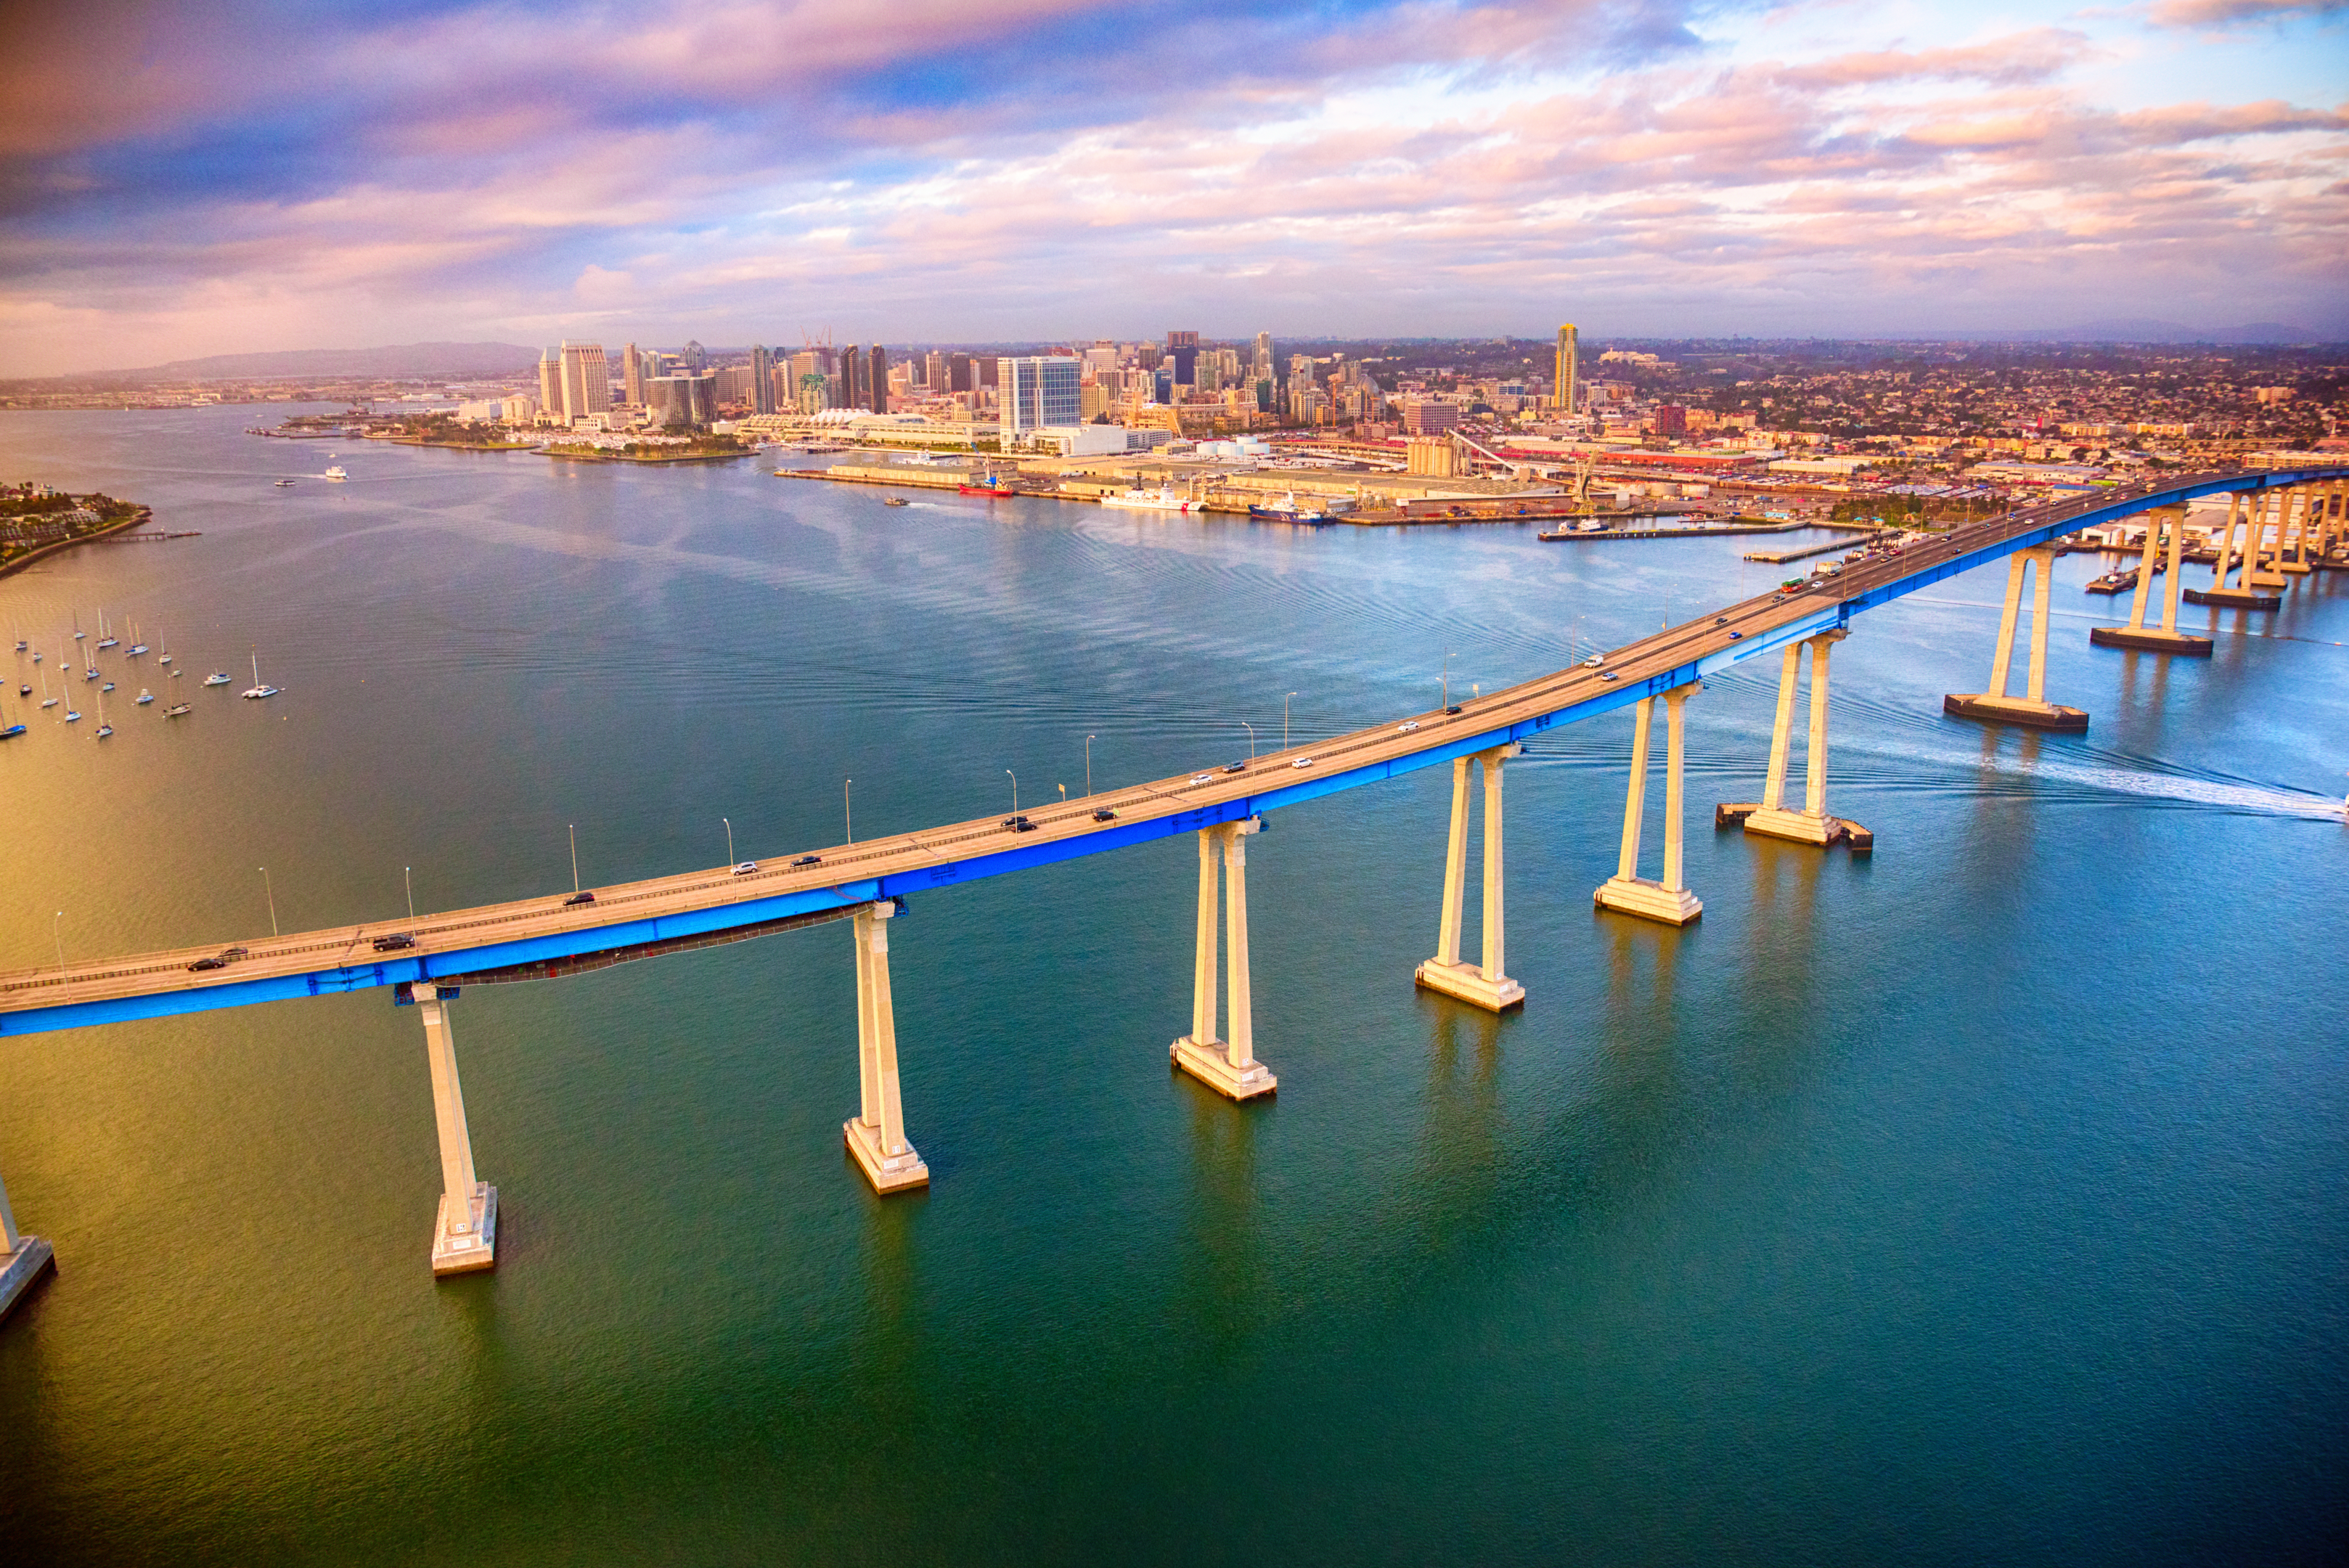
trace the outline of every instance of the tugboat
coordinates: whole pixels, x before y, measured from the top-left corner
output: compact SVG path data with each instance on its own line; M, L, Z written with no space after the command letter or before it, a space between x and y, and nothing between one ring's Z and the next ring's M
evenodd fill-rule
M1254 519L1281 521L1316 525L1327 524L1335 521L1334 515L1325 509L1300 507L1292 491L1282 501L1269 504L1251 504L1248 514Z

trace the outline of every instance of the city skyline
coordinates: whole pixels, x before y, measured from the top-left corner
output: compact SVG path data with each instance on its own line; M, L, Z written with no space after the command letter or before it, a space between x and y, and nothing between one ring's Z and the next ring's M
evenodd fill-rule
M211 354L427 339L778 338L830 327L840 340L973 341L1153 334L1177 320L1226 342L1256 333L1546 336L1571 317L1596 337L1865 336L2045 329L2128 317L2219 329L2262 320L2349 334L2337 264L2344 214L2344 7L2331 0L2178 0L2056 16L1828 5L1370 5L1307 15L1012 1L887 16L829 5L589 8L556 20L479 5L423 5L359 26L271 11L123 4L98 26L83 12L11 13L0 34L19 70L0 301L0 376L67 374Z

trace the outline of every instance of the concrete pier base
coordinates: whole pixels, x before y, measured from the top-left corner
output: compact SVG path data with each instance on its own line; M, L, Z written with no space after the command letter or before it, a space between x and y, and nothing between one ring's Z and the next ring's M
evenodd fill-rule
M1488 981L1478 964L1460 962L1446 963L1433 958L1420 964L1414 971L1415 985L1445 994L1495 1012L1524 1005L1526 995L1521 983L1505 975Z
M1873 832L1848 819L1782 810L1772 811L1755 803L1721 803L1716 805L1715 826L1717 831L1738 826L1747 833L1824 847L1840 844L1856 855L1872 853Z
M2281 609L2282 596L2253 589L2235 588L2187 589L2182 594L2186 602L2197 605L2270 610Z
M2148 628L2106 627L2092 628L2090 634L2091 644L2095 646L2165 653L2186 657L2209 658L2213 651L2213 640L2207 637Z
M2084 711L2054 703L1985 694L1952 694L1945 696L1944 710L1951 714L1992 723L2013 724L2066 732L2085 732L2090 716Z
M54 1272L54 1255L51 1244L40 1237L19 1234L15 1251L0 1255L0 1321L4 1321L17 1303L44 1274Z
M1594 892L1594 907L1636 916L1679 927L1692 923L1702 915L1702 902L1685 888L1669 888L1657 880L1617 876L1601 884Z
M494 1266L497 1213L497 1189L487 1184L476 1183L473 1198L462 1220L465 1229L453 1231L449 1198L444 1191L437 1210L430 1266L436 1277L488 1270Z
M1243 1066L1235 1067L1229 1060L1228 1047L1223 1042L1212 1040L1202 1044L1186 1035L1174 1040L1170 1046L1171 1064L1233 1100L1243 1101L1275 1092L1278 1080L1262 1062L1251 1060Z
M929 1169L910 1144L893 1156L883 1151L880 1128L853 1117L843 1124L844 1143L876 1193L884 1194L929 1185Z

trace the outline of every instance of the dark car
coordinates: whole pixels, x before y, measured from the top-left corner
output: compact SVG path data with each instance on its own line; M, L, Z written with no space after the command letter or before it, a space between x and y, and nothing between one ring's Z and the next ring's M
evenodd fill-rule
M1728 633L1728 639L1732 640L1743 639L1744 632L1733 630Z
M1237 774L1244 771L1247 765L1247 760L1237 760L1225 764L1223 771L1226 774Z
M810 853L796 858L791 864L793 868L797 868L816 866L823 862L820 855Z
M1095 809L1092 815L1092 819L1097 822L1111 822L1116 820L1116 814L1110 808L1103 807Z
M565 908L595 904L596 896L591 891L579 891L564 901Z
M374 950L380 953L410 950L416 946L416 939L410 933L394 933L378 937L372 943Z
M1463 711L1463 705L1457 704L1453 704L1446 707L1444 711L1447 715L1457 715Z
M216 971L228 967L230 961L220 957L206 957L193 961L186 967L191 971Z
M1037 826L1026 815L1020 814L1003 819L1001 826L1015 833L1023 833L1036 830Z

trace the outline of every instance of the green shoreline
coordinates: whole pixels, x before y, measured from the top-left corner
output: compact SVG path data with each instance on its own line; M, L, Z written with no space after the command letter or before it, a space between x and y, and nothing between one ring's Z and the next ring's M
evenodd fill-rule
M565 452L542 447L534 450L554 460L595 462L626 462L656 464L729 462L756 456L756 448L735 452L707 452L669 455L640 455Z
M0 577L4 577L49 556L127 530L151 520L152 509L140 505L135 514L120 522L74 538L57 541L39 547L20 557L0 565Z

